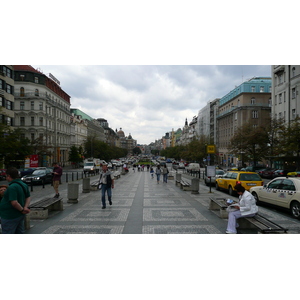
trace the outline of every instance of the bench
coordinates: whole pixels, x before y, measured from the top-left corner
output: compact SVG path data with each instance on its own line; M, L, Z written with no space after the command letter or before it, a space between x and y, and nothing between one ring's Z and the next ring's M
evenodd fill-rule
M226 203L226 199L224 198L210 198L209 206L209 210L217 210L219 213L220 218L228 218L228 213L226 209L227 209L228 205Z
M253 217L249 217L241 218L238 219L239 227L239 229L257 229L262 233L287 233L288 229L284 228L259 214L257 214ZM227 210L226 210L228 206L226 203L226 199L224 198L210 198L209 207L210 210L217 210L219 213L220 218L228 218L228 214Z
M181 180L180 183L180 188L185 191L189 191L191 190L191 186L190 183L186 182L188 181Z
M43 199L30 205L29 207L31 211L29 214L31 219L44 219L48 218L48 215L49 211L62 211L63 209L63 203L62 198L45 198Z
M258 229L260 232L265 234L270 233L287 233L288 229L284 228L268 219L260 214L256 214L254 217L250 217L240 218L238 220L239 225L239 229Z

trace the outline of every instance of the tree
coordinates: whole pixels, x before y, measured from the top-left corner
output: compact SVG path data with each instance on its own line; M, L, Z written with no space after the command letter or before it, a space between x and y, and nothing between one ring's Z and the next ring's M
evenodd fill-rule
M82 160L82 155L80 153L80 149L75 146L71 146L69 154L69 161L73 163L74 165L78 166L79 163L82 162L83 158Z
M246 160L253 163L254 167L257 163L257 162L266 157L267 153L266 151L268 143L268 132L262 127L254 128L251 123L247 123L240 127L239 127L230 141L229 149L232 154L238 155L243 154L244 158L244 162Z
M135 147L135 149L134 147L132 151L134 155L138 155L142 153L141 149L139 147Z

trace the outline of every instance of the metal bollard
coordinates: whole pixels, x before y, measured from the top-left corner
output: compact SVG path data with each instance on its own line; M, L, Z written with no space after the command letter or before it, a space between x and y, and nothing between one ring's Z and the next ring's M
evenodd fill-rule
M175 179L175 185L180 187L181 175L181 173L176 173L176 178L175 176L176 181Z

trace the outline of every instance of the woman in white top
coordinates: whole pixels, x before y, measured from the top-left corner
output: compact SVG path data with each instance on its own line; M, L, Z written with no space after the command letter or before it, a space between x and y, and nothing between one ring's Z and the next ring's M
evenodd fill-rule
M258 212L258 208L256 204L256 200L255 199L251 193L245 190L245 189L241 184L237 184L234 188L237 192L239 195L239 205L235 206L236 210L228 213L228 224L227 228L226 233L232 234L236 234L237 232L236 227L237 229L237 219L245 217L252 217Z

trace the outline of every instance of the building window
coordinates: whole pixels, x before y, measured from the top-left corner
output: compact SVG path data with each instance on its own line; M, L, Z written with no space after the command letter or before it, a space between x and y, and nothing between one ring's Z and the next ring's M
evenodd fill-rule
M295 77L295 67L293 67L292 70L292 77Z
M12 110L12 102L8 100L6 102L6 109L11 110Z
M258 117L258 111L252 111L252 118L253 118L257 119Z
M25 95L25 91L24 87L21 87L20 90L20 97L24 97Z
M278 75L278 84L282 84L283 82L283 74L282 73Z
M279 104L283 103L282 102L282 94L279 94Z
M6 92L10 94L12 93L12 89L11 85L7 84L6 85Z
M264 92L264 86L261 86L260 88L260 92Z
M255 86L251 86L251 92L255 92Z
M34 101L31 101L31 110L34 110Z
M25 109L25 105L24 101L21 101L20 104L20 110L24 110Z
M5 120L7 120L6 124L9 126L13 125L12 124L12 119L10 117L6 117L8 118Z
M25 139L25 135L26 134L22 133L20 135L21 140L24 139Z
M37 89L35 89L35 96L39 96L39 90Z
M268 103L269 103L269 107L272 107L272 98L269 98Z
M43 102L40 102L39 105L39 109L42 110L43 110Z
M25 117L20 117L20 126L25 126Z
M43 117L40 117L39 120L39 126L43 126Z
M255 97L251 98L251 105L254 105L255 103L255 98L253 98Z
M292 88L292 99L296 98L296 89L294 88Z
M34 133L31 133L31 141L34 142Z
M296 117L296 109L292 109L292 119L295 119Z
M34 121L34 117L31 117L31 126L32 126L36 125L34 124L35 122Z
M39 83L39 81L38 77L36 77L34 78L35 82L35 83Z
M2 107L4 103L4 101L3 97L0 97L0 107Z

